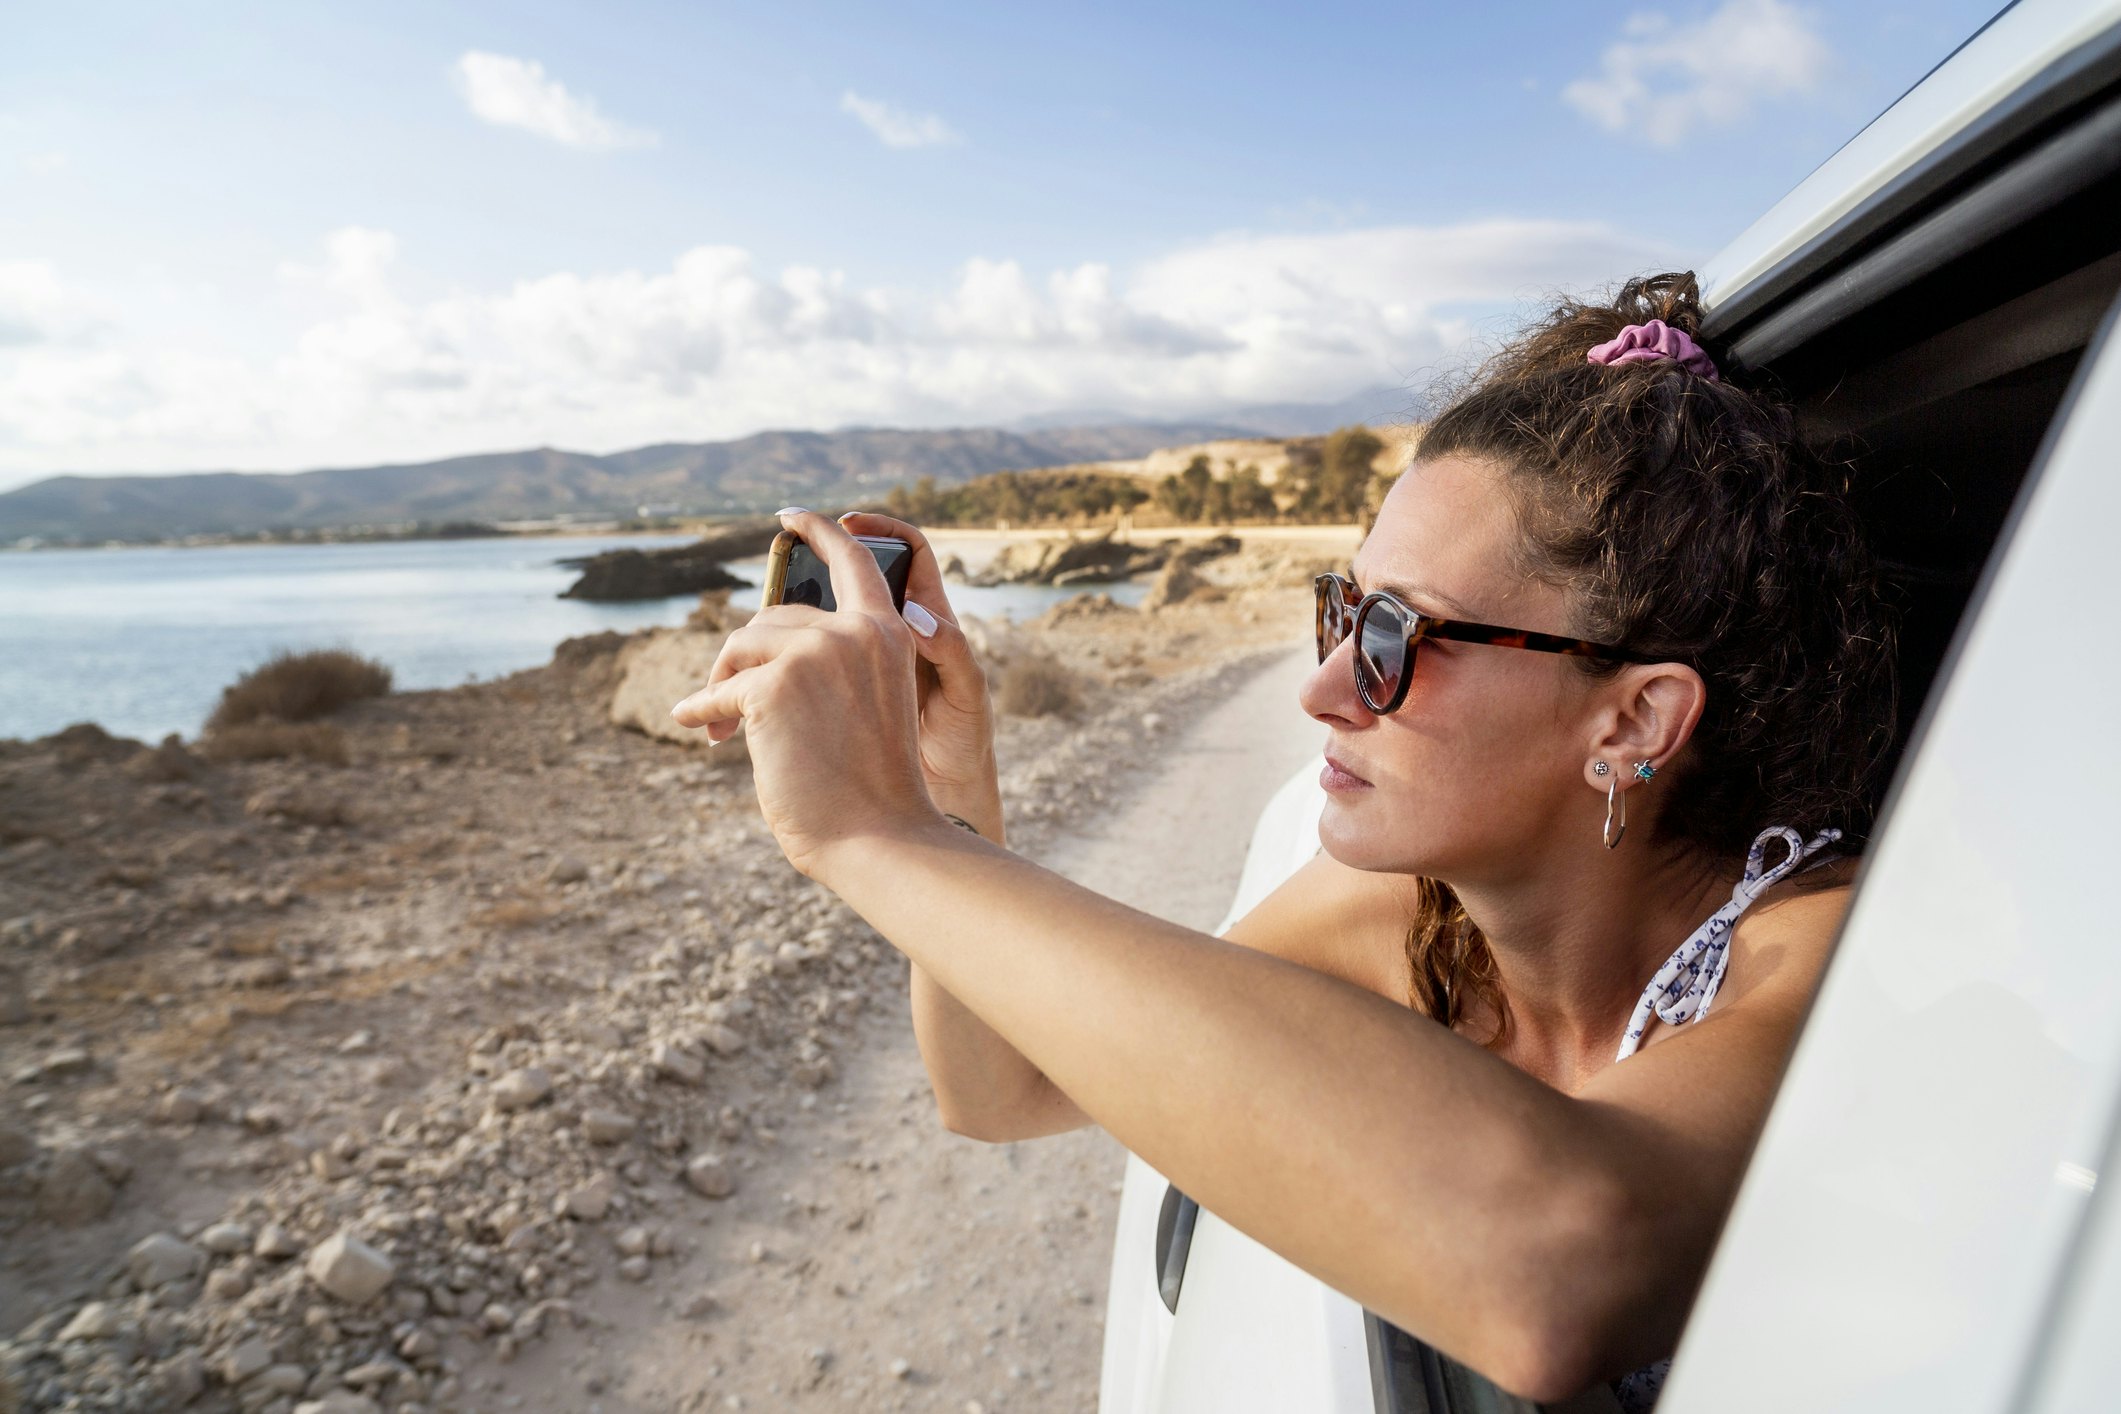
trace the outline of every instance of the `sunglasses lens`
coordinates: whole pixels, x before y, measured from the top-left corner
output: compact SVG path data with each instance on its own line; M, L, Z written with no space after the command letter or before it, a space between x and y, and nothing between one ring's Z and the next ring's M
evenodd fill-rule
M1324 662L1347 635L1351 626L1352 613L1347 604L1347 595L1340 582L1329 576L1320 578L1316 585L1316 631L1318 662Z
M1374 711L1383 711L1399 693L1408 665L1407 627L1402 616L1387 600L1373 600L1359 617L1356 627L1358 637L1355 665L1358 686L1368 706Z

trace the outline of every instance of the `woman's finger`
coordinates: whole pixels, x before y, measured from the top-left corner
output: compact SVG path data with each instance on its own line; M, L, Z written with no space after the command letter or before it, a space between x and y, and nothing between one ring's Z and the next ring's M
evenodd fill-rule
M938 560L925 534L912 524L884 514L869 512L850 512L840 517L839 523L853 534L892 537L904 540L913 548L907 586L907 599L921 603L933 616L955 623L955 617L950 608Z
M835 599L843 609L894 617L898 614L888 586L870 551L856 541L850 532L831 519L809 510L791 510L781 514L782 525L797 534L827 566Z
M934 666L938 683L946 701L963 710L973 711L982 705L985 691L985 679L963 631L957 624L932 614L910 598L903 615L914 632L915 648L921 658Z
M747 667L766 661L785 649L795 636L818 628L817 620L828 618L828 612L804 605L772 606L759 613L748 623L730 632L722 645L710 670L706 685L711 686Z
M738 669L721 681L692 694L673 707L671 715L684 728L709 728L710 740L718 744L743 720L749 695L766 663L761 662ZM719 736L715 735L715 728L729 728Z

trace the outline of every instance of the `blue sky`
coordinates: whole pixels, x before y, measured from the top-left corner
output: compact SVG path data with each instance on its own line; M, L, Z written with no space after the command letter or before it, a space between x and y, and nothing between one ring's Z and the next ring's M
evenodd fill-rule
M1542 290L1704 260L1989 16L1995 0L1897 0L1829 6L1734 0L1615 9L1576 5L620 5L122 5L78 2L15 13L0 71L0 487L61 470L279 469L551 443L594 450L787 426L996 422L1084 407L1183 417L1245 402L1326 399L1419 377Z

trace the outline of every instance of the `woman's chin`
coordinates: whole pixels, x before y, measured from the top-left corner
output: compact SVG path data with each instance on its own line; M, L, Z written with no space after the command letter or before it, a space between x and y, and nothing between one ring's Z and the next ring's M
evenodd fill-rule
M1373 871L1390 869L1391 865L1384 861L1377 827L1365 821L1361 805L1363 794L1359 792L1353 800L1339 795L1329 796L1319 826L1320 843L1325 852L1337 862L1352 868Z

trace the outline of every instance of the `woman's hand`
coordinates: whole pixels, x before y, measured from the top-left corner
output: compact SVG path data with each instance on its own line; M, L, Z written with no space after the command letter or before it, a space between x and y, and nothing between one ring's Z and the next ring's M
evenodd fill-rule
M989 841L1002 842L1003 826L994 747L994 726L986 678L950 608L937 558L923 533L913 525L885 515L857 512L842 516L839 523L851 534L902 538L913 546L904 617L915 632L914 645L924 663L919 676L920 756L925 782L938 808L971 822Z
M927 792L921 763L915 634L897 610L873 557L845 529L820 515L804 512L783 515L783 523L816 551L829 570L839 608L832 612L795 604L767 607L725 641L705 688L678 704L671 715L683 725L706 728L716 743L745 726L762 813L787 857L804 873L820 878L833 845L867 836L917 834L934 826L950 832Z

